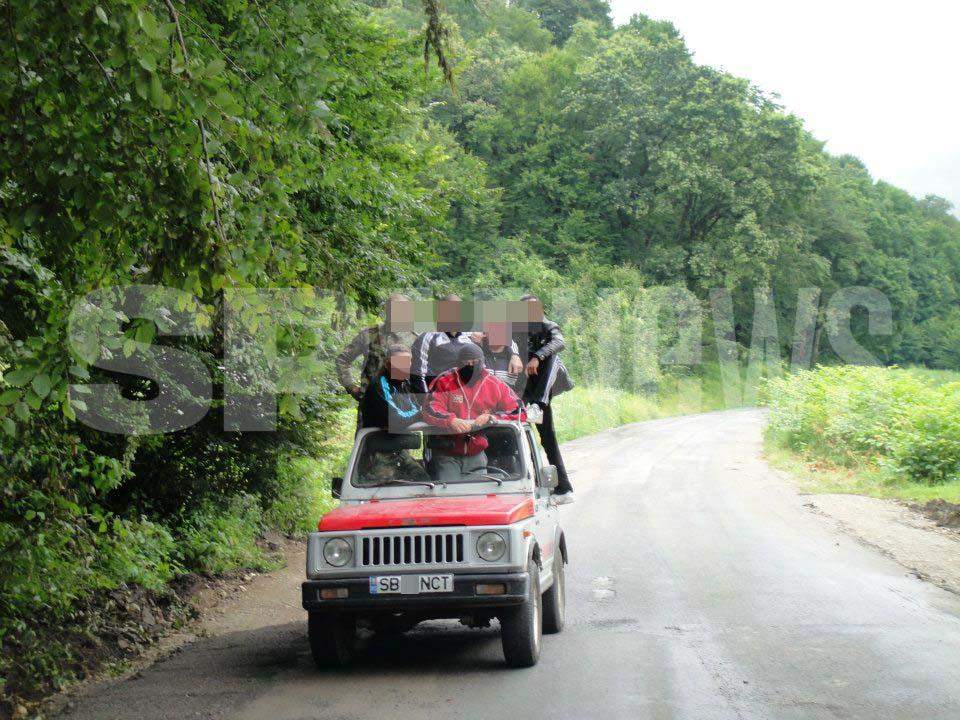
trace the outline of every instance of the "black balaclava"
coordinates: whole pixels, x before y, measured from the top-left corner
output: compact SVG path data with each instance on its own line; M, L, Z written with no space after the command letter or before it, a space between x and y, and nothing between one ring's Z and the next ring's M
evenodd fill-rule
M484 366L484 356L481 348L476 344L472 342L466 342L459 351L457 357L457 371L462 382L469 385L476 381L479 377ZM473 361L478 361L476 365L468 365Z

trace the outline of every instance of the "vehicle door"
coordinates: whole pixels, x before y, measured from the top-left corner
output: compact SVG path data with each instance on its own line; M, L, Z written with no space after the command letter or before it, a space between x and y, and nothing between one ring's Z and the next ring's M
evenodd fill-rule
M528 425L525 429L526 444L533 469L535 486L535 505L536 509L534 531L537 542L541 549L543 565L544 569L552 567L553 555L557 548L557 540L559 536L559 512L557 507L550 501L551 489L540 484L540 471L547 463L545 456L540 446L536 434Z

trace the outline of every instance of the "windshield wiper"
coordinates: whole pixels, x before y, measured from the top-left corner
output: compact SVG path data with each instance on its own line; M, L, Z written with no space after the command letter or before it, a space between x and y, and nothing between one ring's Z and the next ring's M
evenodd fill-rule
M482 480L496 482L499 486L503 486L503 480L494 476L485 474L478 477ZM472 476L469 475L464 478L463 482L473 482L474 480Z
M416 481L401 479L391 479L374 487L383 487L396 484L401 485L424 486L428 487L432 490L435 489L438 484L446 488L446 483L438 483L427 481Z

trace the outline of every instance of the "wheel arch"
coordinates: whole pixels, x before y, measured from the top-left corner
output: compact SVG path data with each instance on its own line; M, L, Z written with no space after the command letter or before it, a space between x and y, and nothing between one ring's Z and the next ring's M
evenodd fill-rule
M541 570L543 569L542 552L539 544L534 540L530 545L528 550L527 567L529 568L531 562L535 562L538 568Z

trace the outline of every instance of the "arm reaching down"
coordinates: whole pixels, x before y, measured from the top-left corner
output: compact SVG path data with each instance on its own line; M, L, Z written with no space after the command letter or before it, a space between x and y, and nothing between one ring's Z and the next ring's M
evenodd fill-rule
M370 343L369 330L365 329L359 332L349 344L337 355L335 363L340 383L347 392L359 400L360 387L354 380L352 376L352 364L359 357L365 357L369 350Z
M412 356L411 373L411 384L414 392L426 394L429 390L427 386L427 378L429 374L429 353L431 341L434 333L429 332L425 332L415 340L411 349Z

